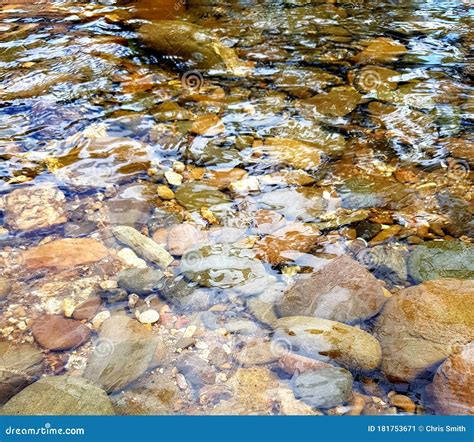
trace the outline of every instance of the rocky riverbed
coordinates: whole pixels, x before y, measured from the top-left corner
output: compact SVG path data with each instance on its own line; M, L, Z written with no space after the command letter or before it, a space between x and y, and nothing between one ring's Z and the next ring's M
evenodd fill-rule
M0 414L209 415L219 414L342 415L420 414L474 414L472 390L474 367L474 274L473 123L472 8L463 2L399 6L387 1L231 1L195 0L151 6L148 2L48 2L38 5L7 1L0 5L0 349Z

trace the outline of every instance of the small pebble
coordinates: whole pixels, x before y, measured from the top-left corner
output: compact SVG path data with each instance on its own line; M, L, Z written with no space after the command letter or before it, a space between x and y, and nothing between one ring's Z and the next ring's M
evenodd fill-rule
M159 313L155 310L149 309L150 310L146 310L138 315L138 320L143 324L152 324L157 323L160 317Z
M197 330L197 327L193 325L191 325L187 327L182 337L185 338L192 337Z
M131 309L132 308L137 304L140 299L140 297L136 294L130 294L128 298L128 305Z
M170 185L180 186L182 184L183 178L181 175L175 172L171 171L168 171L164 174L167 181Z
M98 330L101 326L103 322L111 316L110 311L106 310L105 311L99 312L91 321L92 325L95 330Z
M122 248L117 254L127 266L137 268L145 268L148 266L147 265L146 261L138 257L132 249L128 248ZM114 281L116 285L117 288L117 282L115 281Z
M68 298L67 298L63 300L63 304L62 307L64 315L65 316L68 318L72 317L73 313L75 309L75 305L72 299Z
M177 373L176 376L176 381L179 388L183 390L187 389L188 385L186 380L183 374L179 373Z
M174 193L168 186L164 185L158 185L157 188L157 193L160 198L164 200L171 200L175 198L175 194Z
M404 395L396 394L392 396L391 396L389 401L391 405L396 407L406 412L410 413L414 413L416 409L416 404L408 397Z

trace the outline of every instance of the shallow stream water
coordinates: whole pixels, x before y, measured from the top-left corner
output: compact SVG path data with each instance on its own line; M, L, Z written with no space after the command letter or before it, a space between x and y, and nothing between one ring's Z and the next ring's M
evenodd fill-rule
M471 1L215 1L211 0L104 2L0 0L0 282L1 332L7 345L41 349L40 366L0 397L0 404L27 391L32 378L69 375L90 379L107 392L117 414L161 414L166 413L315 414L472 413L472 402L437 388L432 375L447 357L455 357L474 335L472 304L474 270L472 185L474 97L473 78L474 9ZM160 28L160 20L194 23L228 50L243 69L237 71L180 56L187 34L175 34L169 53L157 52L140 30L144 22ZM356 340L340 349L341 336L297 340L298 333L321 334L332 324L312 324L310 317L346 324ZM386 338L398 334L390 320L435 344L424 361L414 361L426 343L418 342L404 354L404 345ZM382 306L390 297L411 296L408 287L420 287L411 315ZM84 318L72 312L90 297L98 302ZM310 278L320 275L293 297L287 294L295 282ZM78 331L79 324L50 324L53 317L78 322L91 331ZM341 254L349 260L324 273L325 267ZM147 237L160 245L160 252L143 251ZM422 327L430 321L449 331L444 335ZM41 335L72 337L60 345ZM428 305L440 305L432 314L418 311ZM301 318L290 326L276 316ZM125 233L116 233L126 225L138 231ZM312 303L315 292L327 296ZM362 357L354 348L365 347ZM248 397L260 392L254 403Z

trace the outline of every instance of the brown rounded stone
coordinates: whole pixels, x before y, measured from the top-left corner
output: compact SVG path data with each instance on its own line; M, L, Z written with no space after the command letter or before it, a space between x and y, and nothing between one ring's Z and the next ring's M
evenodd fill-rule
M343 255L331 261L325 266L307 277L297 280L285 293L278 306L278 310L282 316L312 316L342 322L350 323L360 320L365 320L376 315L381 309L387 299L384 293L382 282L378 280L360 264L348 256Z
M36 320L32 327L33 336L40 346L52 350L66 350L78 347L89 339L90 335L90 329L77 320L67 319L59 315L44 315Z
M98 241L88 238L66 238L47 243L28 250L23 254L24 262L25 266L30 269L48 268L50 269L63 270L78 266L94 263L101 260L106 257L108 252L105 246Z
M92 297L83 302L75 308L72 317L77 320L89 320L93 318L97 312L101 304L101 297Z
M461 351L450 356L438 369L434 377L431 387L431 391L434 400L436 412L443 415L474 415L474 397L472 393L474 390L474 343L470 343L464 347Z
M317 227L311 224L306 224L294 222L289 224L266 236L257 242L256 246L257 254L257 258L266 261L273 265L278 265L292 260L292 256L294 256L295 252L307 253L317 244L319 233Z
M474 339L474 281L470 280L443 279L428 281L422 284L402 290L388 300L377 320L375 328L375 335L379 338L383 353L382 370L391 380L400 381L411 381L420 376L429 376L429 371L442 362L460 345L466 344Z

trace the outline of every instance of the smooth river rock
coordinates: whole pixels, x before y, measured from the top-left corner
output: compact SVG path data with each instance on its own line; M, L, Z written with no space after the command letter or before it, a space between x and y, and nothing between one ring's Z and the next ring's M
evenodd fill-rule
M131 248L137 255L157 265L162 268L166 268L173 260L173 257L160 245L148 237L142 234L132 227L128 226L116 226L112 228L112 232L119 242L120 242Z
M446 415L474 415L474 397L472 393L474 390L474 343L470 343L461 349L461 351L450 356L438 369L434 377L430 392L434 401L437 414Z
M181 57L188 61L193 61L198 69L221 68L227 69L235 75L241 75L246 73L249 68L245 63L238 58L233 49L224 45L207 30L197 25L183 21L173 20L160 20L159 22L147 24L140 27L138 31L143 42L152 49L160 54Z
M470 342L474 337L474 280L465 280L446 279L429 281L419 285L402 290L397 294L388 300L377 320L375 332L382 346L383 354L382 369L389 378L396 381L411 381L422 375L428 377L437 366L452 353L457 346Z
M283 316L312 316L336 321L349 323L370 318L378 313L387 299L384 292L382 283L356 261L346 255L342 255L308 277L297 281L285 293L278 306L279 313Z
M115 413L111 402L105 392L84 378L65 375L60 376L51 376L45 377L30 385L17 394L4 405L0 412L3 415L114 415Z
M93 351L85 369L84 377L91 380L109 392L120 390L141 376L151 365L158 343L150 331L137 321L121 315L116 315L104 321L98 339L93 344Z
M474 244L457 241L430 241L415 247L408 258L408 269L409 275L414 281L419 282L442 278L474 279Z
M375 338L368 333L358 328L334 321L306 316L294 316L277 319L274 324L275 329L273 339L285 346L292 352L326 362L333 360L345 368L352 370L370 371L377 368L380 364L382 354L380 344Z
M92 264L105 258L108 254L107 248L101 243L95 240L87 238L64 238L31 248L23 253L23 257L24 265L29 269L42 269L40 268L59 270L65 270L73 267Z
M118 286L131 294L135 293L141 296L145 296L157 291L162 287L164 275L163 272L157 269L147 268L139 268L135 269L125 269L118 274Z
M44 315L34 321L32 328L33 337L39 345L50 350L54 350L58 351L71 349L79 346L85 342L90 338L90 332L89 328L77 320L64 318L60 315Z
M248 294L258 293L264 290L267 285L274 280L274 277L270 276L261 262L253 257L251 251L221 244L213 246L206 246L189 252L183 256L180 265L181 272L189 279L204 287L225 289L235 287L241 290L247 290Z
M352 387L353 381L351 373L347 370L339 367L333 367L329 366L318 370L312 371L297 375L291 380L291 385L294 391L296 398L301 400L312 407L319 408L331 408L348 401L352 395Z
M42 371L42 360L43 356L41 351L33 345L23 344L18 346L6 341L0 341L0 405L4 403L15 394L34 381L36 377L40 375Z
M14 230L22 230L27 231L45 228L64 223L68 220L65 208L65 195L56 187L49 185L42 185L33 187L31 186L17 189L5 196L5 224L10 228Z

